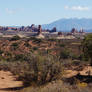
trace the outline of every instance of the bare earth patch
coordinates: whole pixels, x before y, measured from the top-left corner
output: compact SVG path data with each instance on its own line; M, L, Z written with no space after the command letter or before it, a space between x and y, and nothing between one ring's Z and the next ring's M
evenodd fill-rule
M18 88L16 87L21 87L22 86L22 82L20 81L16 81L16 77L14 76L13 75L11 72L0 71L0 92L16 92L12 90L12 91L9 89Z
M92 76L92 67L90 66L86 66L82 69L84 70L79 71L75 70L66 70L64 75L63 76L63 77L68 78L75 76L78 74L85 76L89 76L88 75Z

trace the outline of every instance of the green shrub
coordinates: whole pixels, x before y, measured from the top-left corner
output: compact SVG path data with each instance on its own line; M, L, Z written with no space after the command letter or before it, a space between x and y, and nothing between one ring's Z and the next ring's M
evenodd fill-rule
M20 37L17 35L15 36L14 36L9 40L12 41L20 40Z
M33 46L33 50L38 50L38 47L35 46L34 48Z
M38 43L44 42L42 41L44 40L40 39L35 38L33 41L33 42Z
M14 48L12 49L16 50L19 46L19 45L16 41L14 44L13 42L11 46Z
M65 47L65 44L59 44L60 47Z
M78 55L73 54L75 53L70 53L70 58L71 56L72 60L77 59L79 59Z
M22 54L17 54L16 56L15 54L14 61L24 61L25 60L25 56Z
M32 37L28 38L27 42L28 41L33 40L38 38L35 37Z
M0 56L3 52L2 49L1 51L0 49Z
M50 39L47 40L49 41L53 41L51 42L56 41L58 40L54 38L50 38Z
M39 85L44 84L51 81L56 80L60 78L61 78L62 66L60 62L56 60L53 56L48 55L46 56L36 55L36 56L32 54L30 55L28 55L29 60L22 62L16 66L16 69L20 69L18 70L20 71L16 70L17 71L16 74L19 75L19 80L22 80L23 81L25 85L29 85L34 82L35 83ZM18 67L20 68L17 68Z
M91 67L92 65L92 34L90 34L86 36L83 41L82 44L84 55L88 57L87 58L91 59L90 60Z
M36 43L39 43L43 42L43 39L39 39L35 37L31 37L26 41L30 41L31 40Z
M70 57L70 53L67 49L63 49L60 53L60 59L68 59Z
M27 47L29 47L31 45L27 42L26 41L24 45Z

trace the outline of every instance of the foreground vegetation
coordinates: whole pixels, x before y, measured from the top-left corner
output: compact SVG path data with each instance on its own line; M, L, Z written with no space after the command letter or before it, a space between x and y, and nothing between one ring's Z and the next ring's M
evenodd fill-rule
M76 78L78 77L71 78L73 79L69 81L65 81L68 80L62 76L65 74L65 70L75 70L80 71L85 66L89 65L91 60L92 54L91 55L92 47L91 49L92 40L92 36L89 35L83 40L76 39L72 40L65 40L47 39L37 39L33 37L29 38L24 38L22 39L17 36L15 36L12 38L6 39L2 38L0 41L0 70L10 71L15 75L17 76L17 80L19 80L23 81L24 86L29 88L26 88L21 91L22 92L64 92L90 92L92 85L91 86L91 81L88 83L83 80L82 81L78 79ZM73 82L71 85L72 80L73 81ZM87 79L84 80L88 80L88 77ZM34 88L35 86L35 90ZM29 87L30 86L32 87Z

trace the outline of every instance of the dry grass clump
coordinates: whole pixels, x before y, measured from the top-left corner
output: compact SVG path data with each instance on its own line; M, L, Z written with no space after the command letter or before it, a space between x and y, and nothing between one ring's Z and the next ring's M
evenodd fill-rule
M39 56L41 55L33 56L33 54L30 58L30 60L26 62L25 66L20 66L23 68L19 70L22 71L20 72L22 73L18 72L19 78L20 79L24 81L24 84L29 85L34 82L35 83L38 85L40 85L44 84L48 82L50 82L54 80L58 80L56 79L61 78L60 75L61 77L62 70L62 66L60 62L55 59L54 58L54 57L49 55L45 56Z
M48 83L48 84L43 86L37 87L33 86L35 87L32 86L27 88L25 88L22 90L17 92L92 92L92 84L90 88L90 86L83 86L84 84L83 83L81 84L82 86L79 86L79 84L73 85L71 85L64 83L60 80L56 81L54 81L50 83Z
M51 55L47 55L49 54L42 56L44 55L35 55L32 53L28 54L26 57L26 59L23 59L26 61L15 61L15 62L13 61L9 62L11 61L7 62L7 61L0 62L0 68L1 70L10 71L14 74L19 76L18 79L18 80L22 80L26 86L30 85L34 83L37 85L47 84L45 83L50 82L52 82L50 81L56 80L60 78L61 78L62 72L62 65L60 61L59 63L59 60Z

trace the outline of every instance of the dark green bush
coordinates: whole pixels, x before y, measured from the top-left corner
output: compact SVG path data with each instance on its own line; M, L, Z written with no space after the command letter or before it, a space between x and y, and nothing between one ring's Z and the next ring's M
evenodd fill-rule
M70 57L70 53L69 50L65 49L63 49L60 53L60 59L68 59Z
M24 45L27 47L32 46L27 42L26 41Z
M11 46L14 48L12 49L16 50L19 46L19 45L16 41L14 44L13 42Z
M78 55L74 54L75 53L70 53L70 56L72 60L79 59Z
M44 42L42 41L44 40L40 39L35 38L33 41L33 42L38 43Z
M33 50L38 50L38 47L33 47Z
M14 61L24 61L25 60L25 56L22 54L17 54L16 56L15 54Z
M58 40L54 38L50 38L50 39L47 40L49 41L53 41L51 42L56 41Z
M0 56L3 52L2 49L1 51L0 49Z
M44 84L53 80L56 80L62 77L60 77L61 75L62 70L62 66L61 64L57 59L50 55L43 56L39 55L36 55L36 56L32 54L30 54L30 56L29 54L27 58L29 59L29 60L19 63L17 66L13 66L14 69L12 69L13 73L15 72L13 71L16 71L15 74L19 75L19 80L22 80L23 81L25 85L29 85L34 82L35 83L39 85ZM14 70L15 68L16 70Z
M39 43L43 42L43 39L39 39L35 37L31 37L26 41L30 41L31 40L35 43Z
M20 40L20 37L17 35L15 36L14 36L9 40L12 41Z
M65 44L59 44L60 47L65 47Z

